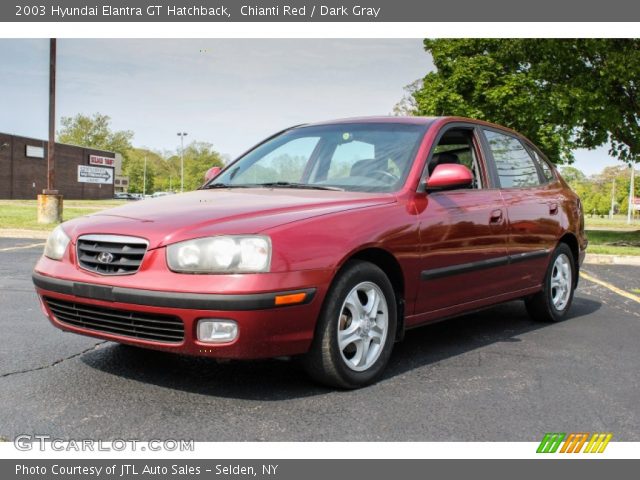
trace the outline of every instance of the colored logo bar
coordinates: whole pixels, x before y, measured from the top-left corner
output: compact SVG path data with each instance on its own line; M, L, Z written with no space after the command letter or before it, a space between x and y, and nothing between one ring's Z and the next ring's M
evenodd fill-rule
M596 433L580 432L578 433L571 433L567 435L566 433L546 433L543 438L536 451L538 453L603 453L608 444L613 436L613 433Z

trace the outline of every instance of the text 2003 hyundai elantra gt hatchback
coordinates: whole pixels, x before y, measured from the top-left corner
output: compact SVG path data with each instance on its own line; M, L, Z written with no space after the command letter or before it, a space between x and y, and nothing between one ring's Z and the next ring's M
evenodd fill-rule
M142 347L210 357L245 359L300 355L310 375L329 385L353 389L376 380L388 362L393 346L407 329L513 299L524 298L529 313L537 320L558 321L569 309L586 245L580 201L536 147L517 133L498 126L461 118L379 118L345 120L293 127L270 138L243 155L197 191L127 205L64 223L53 231L32 276L50 322L64 330Z

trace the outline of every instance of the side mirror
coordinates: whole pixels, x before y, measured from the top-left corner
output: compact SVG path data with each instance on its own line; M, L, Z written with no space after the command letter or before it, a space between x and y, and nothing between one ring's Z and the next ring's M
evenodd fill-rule
M205 174L204 179L205 179L205 183L213 179L214 178L221 172L222 168L218 166L214 166L209 169Z
M426 191L433 191L460 188L467 187L471 185L473 181L473 174L466 166L459 164L442 164L437 166L426 181Z

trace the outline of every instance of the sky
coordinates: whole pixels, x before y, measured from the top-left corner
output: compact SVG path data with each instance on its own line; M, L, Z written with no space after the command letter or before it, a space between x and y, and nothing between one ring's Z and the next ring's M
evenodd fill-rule
M434 68L430 56L422 50L422 39L213 39L191 40L59 39L58 44L57 97L57 118L98 112L111 116L113 129L135 131L133 145L161 151L177 151L180 143L176 132L187 132L186 142L199 141L211 143L217 151L234 158L264 138L282 129L296 124L344 117L391 114L394 104L403 96L403 88ZM46 139L48 116L48 39L0 39L0 132ZM587 174L597 173L606 166L620 163L607 155L607 147L591 151L577 150L575 166Z

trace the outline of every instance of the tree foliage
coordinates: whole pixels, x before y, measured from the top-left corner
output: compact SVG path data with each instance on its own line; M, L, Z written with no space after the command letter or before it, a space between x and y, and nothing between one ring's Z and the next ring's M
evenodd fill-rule
M57 140L62 143L110 151L124 155L126 151L131 148L131 142L134 136L133 132L128 130L118 131L112 131L110 124L111 120L109 116L96 113L90 116L79 114L73 117L61 117L61 123L62 127L57 133Z
M223 160L220 154L214 150L212 144L204 142L192 142L184 148L184 191L193 190L204 184L204 175L208 169L214 166L223 166ZM173 190L179 190L181 170L180 166L181 160L180 150L166 159L164 168L158 179L159 185L167 186L168 191L170 175Z
M563 177L580 197L586 215L606 215L610 212L613 193L614 213L626 214L628 210L630 183L630 168L622 166L608 167L598 174L588 177L574 167L564 167L560 169ZM637 180L640 176L640 172L636 171L636 182L634 182L635 197L640 197L640 184ZM615 181L615 189L612 187Z
M570 163L573 159L572 151L577 148L592 148L609 143L612 155L624 161L639 161L640 155L640 39L425 39L425 48L432 56L437 70L426 75L421 86L412 92L415 104L410 113L421 115L458 115L486 120L510 127L524 134L541 147L555 163ZM405 100L404 105L412 105Z
M163 158L157 153L147 149L131 148L127 153L123 160L123 173L129 177L129 192L144 193L150 194L156 190L156 178L159 167L163 163ZM145 179L145 158L146 160L146 188L143 188Z
M73 117L62 117L61 122L62 127L58 133L58 142L116 152L123 156L122 173L129 177L129 192L150 194L156 191L179 191L181 178L180 159L180 151L160 153L146 148L134 148L131 143L135 133L131 131L112 131L110 123L110 117L96 112L91 116L80 114ZM197 189L204 181L204 173L213 166L222 166L224 162L222 156L214 149L212 144L203 142L193 142L184 149L184 191ZM145 170L145 157L146 159L146 189L144 188Z

